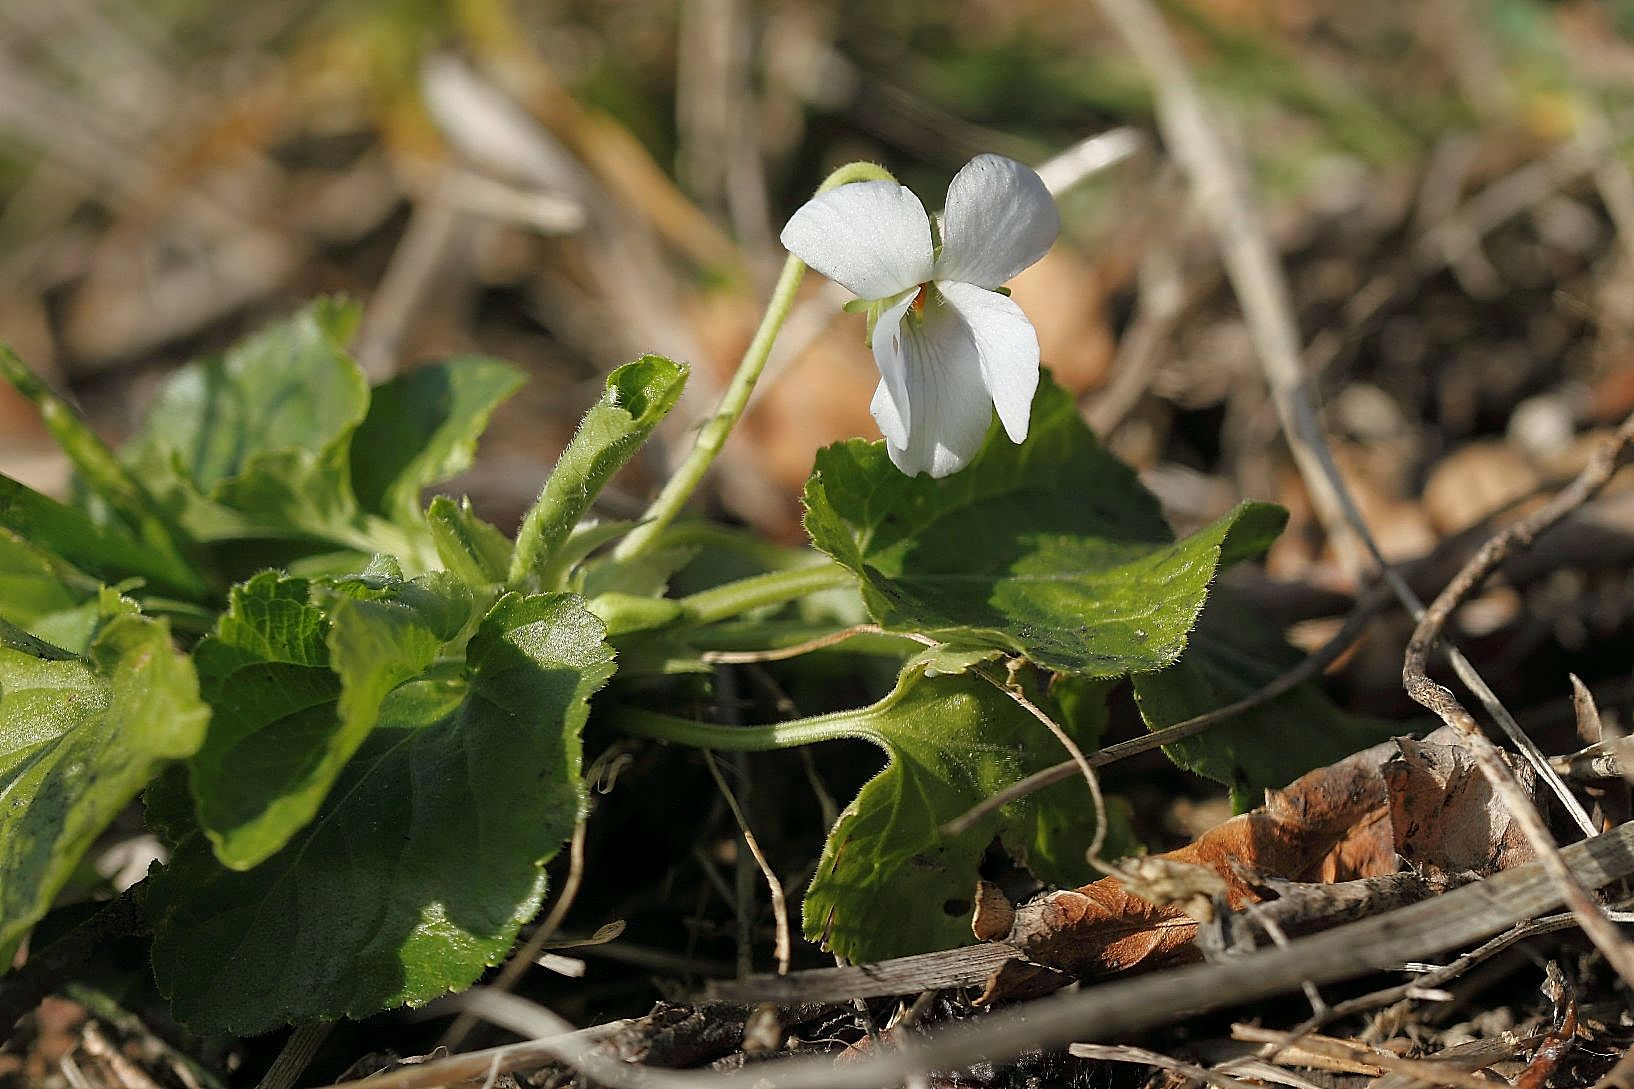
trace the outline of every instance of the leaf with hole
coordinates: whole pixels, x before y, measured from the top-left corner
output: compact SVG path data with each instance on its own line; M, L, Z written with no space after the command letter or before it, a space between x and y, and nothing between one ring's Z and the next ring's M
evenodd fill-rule
M889 763L861 789L831 830L804 902L804 934L852 960L867 961L969 944L971 902L984 852L995 837L1045 881L1072 885L1091 876L1084 854L1094 834L1093 809L1083 780L1061 783L1006 805L953 838L941 833L942 826L999 791L1060 760L1063 752L1046 727L1002 690L974 672L926 676L923 662L905 667L893 692L878 703L846 717L857 725L854 735L871 741L886 752ZM1104 685L1083 694L1070 730L1079 746L1093 748L1104 720ZM1128 846L1120 822L1108 852Z

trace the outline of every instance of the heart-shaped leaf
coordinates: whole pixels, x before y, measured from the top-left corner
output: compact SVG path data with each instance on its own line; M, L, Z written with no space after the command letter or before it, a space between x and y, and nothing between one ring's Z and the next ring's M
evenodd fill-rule
M1268 504L1245 503L1182 541L1174 541L1155 501L1126 466L1104 450L1079 418L1072 398L1047 380L1039 387L1027 441L1015 446L995 427L985 447L965 470L943 479L905 476L890 463L883 444L854 440L822 449L805 490L806 526L815 544L859 577L869 610L881 627L1014 652L1054 671L1106 678L1164 667L1179 657L1219 565L1263 549L1280 532L1286 512Z
M1094 834L1094 816L1086 785L1080 780L1059 783L989 814L954 838L942 835L940 827L999 791L1064 758L1047 729L996 685L973 673L926 675L923 659L905 668L894 691L878 703L847 718L860 728L855 732L883 748L890 760L843 811L829 836L804 903L804 934L852 960L869 961L970 943L970 915L980 860L995 835L1043 879L1073 887L1093 876L1084 856ZM1104 718L1105 687L1082 693L1069 729L1080 746L1094 747Z
M590 697L613 673L613 660L598 621L570 594L502 597L469 640L465 663L441 662L388 694L374 728L344 768L317 815L284 849L246 873L220 867L201 834L185 835L169 865L153 878L149 906L155 925L154 970L178 1017L201 1031L263 1032L286 1022L355 1017L403 1004L416 1005L468 984L506 953L520 926L537 911L544 889L543 864L559 850L582 805L580 734Z

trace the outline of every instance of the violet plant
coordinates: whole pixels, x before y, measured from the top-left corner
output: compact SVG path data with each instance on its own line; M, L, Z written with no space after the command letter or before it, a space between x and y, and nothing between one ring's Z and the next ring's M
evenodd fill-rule
M1209 594L1220 570L1266 549L1284 523L1280 509L1246 502L1178 541L1134 473L1096 442L1068 395L1040 374L1037 336L1001 285L1049 249L1060 220L1037 174L1005 158L982 155L957 174L938 220L880 167L856 163L834 173L782 234L791 255L739 371L685 459L638 522L593 521L594 498L678 403L687 367L653 354L615 369L513 539L453 496L421 497L468 466L491 413L522 381L506 363L469 357L420 366L371 389L345 348L358 318L352 305L324 299L225 353L173 374L135 437L114 451L8 351L0 371L36 404L77 471L72 499L60 502L0 476L0 963L48 916L95 839L137 798L168 857L129 892L151 933L153 974L178 1018L199 1031L253 1032L419 1004L470 985L505 956L546 897L546 871L585 806L583 732L589 726L678 745L745 752L863 738L889 758L832 827L804 902L805 936L855 960L911 953L971 940L960 911L902 912L902 903L957 905L970 894L982 854L995 840L1045 882L1076 884L1092 876L1084 852L1101 840L1080 782L1059 783L948 834L944 824L1061 756L1047 731L984 672L997 664L1085 748L1097 743L1112 688L1130 678L1142 716L1154 729L1231 701L1283 669L1293 651L1249 609ZM886 441L847 440L820 452L804 493L811 549L786 550L680 517L747 404L808 263L860 296L882 377L872 408ZM711 652L834 646L862 613L880 630L868 650L895 663L896 685L872 705L802 719L738 726L673 715L668 693L709 673ZM1169 752L1175 760L1248 796L1379 737L1377 725L1344 716L1309 685ZM680 597L667 592L671 577L714 547L756 556L758 572Z

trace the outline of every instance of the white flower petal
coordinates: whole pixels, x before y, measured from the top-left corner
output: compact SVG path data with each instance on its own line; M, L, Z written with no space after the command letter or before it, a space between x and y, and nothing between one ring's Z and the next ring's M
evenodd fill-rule
M875 181L844 185L812 198L791 217L779 237L784 247L806 264L861 297L870 300L888 298L930 279L932 246L929 221L921 201L910 191L894 182Z
M902 325L908 396L913 410L907 443L897 443L887 434L887 450L893 463L909 476L926 471L933 477L944 477L964 467L981 448L992 419L992 402L983 382L976 345L963 321L948 309L928 309L924 321L910 321ZM881 396L876 392L874 406L879 421Z
M1019 162L997 155L985 154L972 159L951 181L941 222L942 250L935 264L934 279L967 282L990 288L1000 286L1040 259L1055 241L1061 227L1058 208L1038 174Z
M966 283L938 282L935 286L964 323L978 353L981 377L1011 441L1019 444L1026 439L1032 402L1039 382L1040 347L1034 327L1016 302L1002 294Z
M907 365L904 355L902 320L918 293L918 287L905 292L882 311L875 323L872 340L873 351L882 379L870 409L886 438L900 446L907 446L912 416L907 380ZM880 404L882 396L886 401L883 411Z

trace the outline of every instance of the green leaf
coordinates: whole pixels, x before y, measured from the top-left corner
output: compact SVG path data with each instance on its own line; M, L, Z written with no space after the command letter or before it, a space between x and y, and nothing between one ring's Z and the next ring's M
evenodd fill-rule
M1346 713L1334 704L1315 682L1308 682L1163 750L1177 765L1230 787L1239 810L1260 804L1265 788L1280 788L1303 774L1403 732L1403 724ZM1176 664L1158 672L1136 675L1133 680L1137 705L1148 727L1157 730L1227 705L1252 694L1299 664L1304 655L1286 642L1276 628L1262 619L1250 601L1222 592L1205 609L1186 652Z
M554 555L568 538L604 485L634 454L679 399L688 374L688 367L658 355L648 355L615 369L607 378L602 398L590 408L522 524L510 570L510 583L518 586L528 579L540 586L552 585L566 572L546 569Z
M466 357L418 367L373 388L368 413L353 436L351 464L353 488L364 509L407 524L417 523L421 511L420 494L424 488L447 480L471 466L477 442L495 408L517 391L526 379L516 368L493 359Z
M1220 562L1264 549L1281 529L1286 513L1268 504L1245 503L1183 541L1174 542L1155 501L1130 471L1097 443L1066 393L1047 381L1040 385L1027 442L1014 446L995 427L985 447L965 470L942 479L905 476L890 463L883 444L854 440L822 449L805 490L806 526L815 544L859 577L869 611L882 627L1013 652L1059 672L1105 677L1164 667L1179 657Z
M0 649L14 650L42 660L61 661L73 660L81 656L41 639L19 626L0 617Z
M951 839L939 828L999 791L1064 758L1047 729L999 688L971 672L926 677L922 665L905 667L892 694L853 717L863 727L856 733L885 749L890 763L848 805L831 831L804 902L804 933L847 958L865 962L971 943L970 915L981 856L996 835L1044 880L1074 886L1094 877L1084 857L1095 828L1086 785L1075 778L1011 803ZM1086 749L1096 744L1105 713L1084 710L1075 721L1062 723Z
M47 660L5 642L0 648L0 795L6 802L0 809L0 948L9 947L43 916L94 840L167 761L187 757L203 739L209 713L199 698L191 662L172 648L166 624L134 614L134 607L109 593L104 598L105 621L84 659Z
M156 977L179 1018L201 1031L264 1032L284 1022L356 1017L401 1004L418 1005L470 983L505 955L520 926L537 911L544 889L543 867L569 833L582 803L580 734L588 699L613 673L613 660L597 621L569 595L506 596L495 605L469 642L466 663L442 663L388 695L375 728L345 767L318 815L280 852L247 873L219 867L201 836L190 837L154 881L149 905L156 925L153 960Z
M447 569L473 587L499 584L507 578L513 546L502 532L476 515L468 498L457 503L446 495L432 498L425 515L437 554Z
M394 524L363 512L352 489L352 439L370 404L363 372L342 347L356 323L357 307L337 300L322 300L233 347L224 357L185 367L170 378L137 436L121 451L126 464L148 485L170 517L195 541L230 544L216 558L229 573L241 570L238 542L258 540L312 540L363 552L392 551L424 570L433 564L432 552L423 524ZM281 553L275 562L281 567L292 558Z
M359 312L354 304L326 298L235 345L223 358L187 365L170 377L140 430L122 452L128 464L162 473L170 473L173 455L186 476L203 495L253 470L260 458L295 451L320 452L346 440L364 417L370 396L362 372L342 348L355 329Z
M146 546L116 527L101 525L79 510L56 501L0 473L0 528L29 543L32 548L52 555L103 582L113 584L137 577L153 587L194 601L208 592L202 578L182 561Z
M314 816L341 771L376 723L381 703L392 688L424 671L464 624L472 608L469 590L444 573L408 583L388 576L377 590L360 583L328 589L268 572L232 590L229 610L195 652L202 693L214 713L214 727L191 763L191 780L200 822L222 864L247 870L276 853Z
M38 548L11 532L0 528L0 618L77 653L85 650L100 618L99 583L58 558Z

